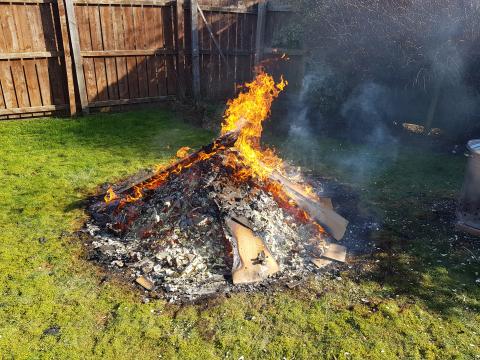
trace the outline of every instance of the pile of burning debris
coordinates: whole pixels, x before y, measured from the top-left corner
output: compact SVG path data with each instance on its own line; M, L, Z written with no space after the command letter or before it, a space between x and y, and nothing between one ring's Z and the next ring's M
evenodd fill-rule
M267 74L261 72L252 83L246 84L247 90L229 103L220 138L190 155L187 148L180 149L177 154L180 160L139 180L134 184L109 189L103 199L93 202L89 209L91 218L85 227L91 238L90 247L97 261L122 272L144 288L173 300L195 299L202 296L229 290L235 286L246 286L304 275L333 261L345 261L346 249L333 241L342 239L348 222L333 210L331 199L322 196L322 189L313 190L303 179L299 170L285 164L270 150L261 150L260 145L262 122L268 117L271 104L286 84L282 79L278 84Z

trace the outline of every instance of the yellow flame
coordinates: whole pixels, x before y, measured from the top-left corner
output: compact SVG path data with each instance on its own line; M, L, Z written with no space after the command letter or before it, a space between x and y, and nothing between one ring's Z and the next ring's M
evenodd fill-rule
M247 167L251 169L253 175L263 178L269 175L273 170L282 167L282 160L275 155L273 151L268 149L264 150L260 149L260 139L263 128L261 123L269 117L271 106L273 101L288 83L282 77L280 82L276 83L271 75L261 71L252 82L246 84L247 91L239 94L235 99L228 101L221 130L222 134L239 129L241 130L235 146L242 156L241 160Z
M105 197L104 195L104 200L107 204L114 200L118 198L117 194L114 191L112 187L108 187L110 188L107 191Z
M177 158L182 158L186 157L189 153L191 149L190 147L184 146L177 150L176 155Z

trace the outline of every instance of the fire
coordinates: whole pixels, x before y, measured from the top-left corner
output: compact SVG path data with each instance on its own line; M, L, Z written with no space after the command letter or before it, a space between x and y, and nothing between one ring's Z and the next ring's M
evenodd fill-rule
M114 191L112 187L108 187L110 188L107 191L105 197L104 195L104 200L107 204L114 200L118 198L117 194Z
M262 187L273 195L279 204L303 222L312 224L318 233L324 233L323 228L305 211L299 208L287 190L274 178L279 176L291 182L292 189L313 200L319 199L311 186L294 182L285 178L283 174L283 162L272 149L262 149L260 142L264 122L270 114L271 106L274 100L284 89L287 84L283 77L276 83L272 76L264 72L260 71L252 82L245 84L246 91L241 93L234 99L228 101L221 130L222 136L232 132L238 134L233 147L229 149L223 163L234 170L234 176L237 181L245 181L252 177L261 180ZM129 193L121 198L110 187L104 198L106 204L118 198L118 207L122 208L125 204L139 200L150 190L154 190L160 186L173 174L178 174L200 161L206 160L226 148L220 143L214 142L211 148L205 148L198 152L192 154L193 158L188 158L191 148L182 146L175 155L182 160L158 167L155 174L146 180L134 186Z
M239 94L237 98L228 101L228 107L224 115L224 121L222 125L221 136L233 131L240 131L235 147L238 153L229 152L226 163L231 167L238 170L235 175L237 179L244 180L251 176L256 176L262 179L266 178L272 171L281 169L283 164L281 159L276 156L273 150L260 148L260 139L263 128L262 123L269 116L272 103L288 83L282 78L277 84L271 75L261 71L253 81L245 85L247 91ZM173 164L168 170L159 166L156 174L147 181L134 187L133 193L122 198L119 203L120 208L127 203L133 202L143 197L145 190L152 190L158 187L172 174L177 174L193 165L193 162L188 164ZM208 152L200 152L195 162L208 159L222 149L215 148ZM103 200L107 203L119 198L110 187ZM181 147L175 155L179 158L185 158L191 149L187 147Z
M143 197L143 193L141 188L137 186L134 186L134 194L132 195L127 195L126 200L126 202L133 202L138 200Z
M184 146L177 150L176 155L177 158L182 158L186 157L191 149L192 148L188 147Z
M269 116L271 107L273 101L288 83L282 77L280 82L276 83L271 75L261 71L252 82L246 84L247 91L238 95L235 99L227 101L228 107L225 112L221 132L223 134L240 129L240 134L235 144L236 148L242 157L234 160L241 161L245 167L251 169L252 174L257 176L263 179L267 176L274 170L282 167L282 160L275 155L273 151L269 149L263 150L260 147L260 139L263 128L262 123Z
M153 190L159 187L167 180L170 175L181 173L184 169L188 169L196 162L208 159L220 151L224 149L224 147L216 145L209 152L203 151L199 152L195 161L189 163L183 164L182 161L178 162L173 162L168 166L158 165L156 168L156 172L153 176L141 183L133 187L133 194L129 194L119 200L118 207L121 208L126 204L137 201L143 197L146 190ZM119 198L110 187L104 198L106 204L112 201ZM183 147L177 152L177 156L184 155L183 152L188 152L191 148ZM181 157L185 158L186 155Z
M271 181L267 181L264 187L265 190L273 195L278 204L280 204L282 208L289 212L298 219L304 223L308 223L312 225L317 234L325 234L324 228L315 221L306 211L301 209L297 207L295 202L288 195L283 187L280 183Z

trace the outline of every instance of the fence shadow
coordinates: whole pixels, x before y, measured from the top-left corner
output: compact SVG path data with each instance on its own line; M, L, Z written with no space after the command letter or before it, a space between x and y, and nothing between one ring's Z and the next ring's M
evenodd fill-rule
M76 5L75 9L80 37L80 44L85 84L89 105L94 108L131 103L153 101L178 95L180 85L184 88L187 96L191 96L191 31L190 8L183 9L183 29L179 29L176 5L160 6L133 6ZM199 41L202 97L210 99L226 98L234 94L238 85L251 78L253 63L256 16L252 7L249 13L234 13L204 12L216 41L214 41L205 23L199 20ZM223 58L214 43L219 44ZM181 84L177 77L182 75Z

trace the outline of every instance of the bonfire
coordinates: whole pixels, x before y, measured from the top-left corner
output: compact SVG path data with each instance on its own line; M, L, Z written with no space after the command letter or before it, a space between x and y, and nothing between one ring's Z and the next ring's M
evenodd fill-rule
M345 261L345 248L337 243L344 235L348 222L333 210L332 199L322 196L322 186L311 187L298 169L287 164L271 149L262 147L260 141L264 122L269 116L272 103L288 83L282 78L277 82L262 70L235 99L228 101L220 136L211 143L194 152L183 146L177 153L178 160L145 176L110 187L101 199L96 199L89 208L91 218L86 227L91 239L90 246L94 259L121 273L152 293L164 295L170 299L190 299L247 286L251 288L295 276L302 276L334 261Z

